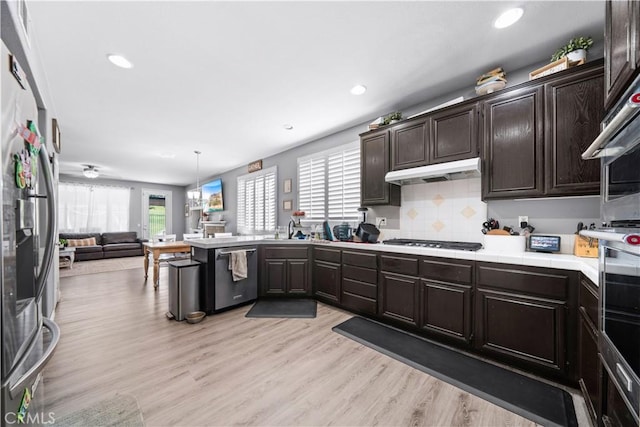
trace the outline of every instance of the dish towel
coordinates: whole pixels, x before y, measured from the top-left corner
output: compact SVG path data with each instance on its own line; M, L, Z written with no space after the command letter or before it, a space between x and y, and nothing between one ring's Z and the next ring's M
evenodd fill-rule
M247 258L246 251L231 251L229 257L229 265L228 269L231 270L232 274L233 281L239 281L247 278Z

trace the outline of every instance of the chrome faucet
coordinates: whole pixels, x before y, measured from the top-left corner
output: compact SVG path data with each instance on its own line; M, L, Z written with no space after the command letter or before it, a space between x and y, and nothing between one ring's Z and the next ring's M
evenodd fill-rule
M294 232L295 223L293 219L291 219L288 224L288 239L292 239Z

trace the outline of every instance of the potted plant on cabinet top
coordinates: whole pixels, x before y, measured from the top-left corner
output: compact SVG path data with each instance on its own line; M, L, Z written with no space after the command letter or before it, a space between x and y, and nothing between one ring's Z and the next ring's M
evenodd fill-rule
M401 120L402 120L402 113L400 112L393 112L383 118L382 125L386 125L395 123Z
M551 58L551 62L556 61L566 56L570 61L574 62L586 59L586 51L593 45L593 41L591 37L577 37L569 40L567 44L556 51Z

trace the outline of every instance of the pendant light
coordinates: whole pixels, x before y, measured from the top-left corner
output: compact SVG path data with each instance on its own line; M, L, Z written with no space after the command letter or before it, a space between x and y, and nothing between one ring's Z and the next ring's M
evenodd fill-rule
M194 206L202 206L201 194L201 190L199 180L199 159L201 152L197 150L193 150L197 157L196 164L196 189L193 191L188 191L188 197L192 202Z

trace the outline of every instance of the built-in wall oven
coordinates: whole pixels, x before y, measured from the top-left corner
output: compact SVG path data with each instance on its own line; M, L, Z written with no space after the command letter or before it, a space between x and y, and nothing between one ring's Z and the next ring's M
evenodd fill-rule
M583 158L601 158L601 213L602 227L597 230L580 232L585 236L599 239L599 282L600 296L599 319L599 351L606 371L638 423L640 419L640 107L640 75L626 92L621 101L607 116L603 124L603 131L590 147L583 154Z

